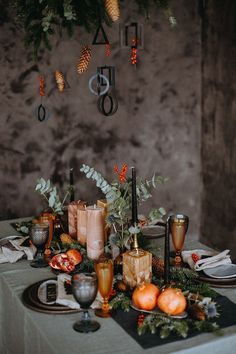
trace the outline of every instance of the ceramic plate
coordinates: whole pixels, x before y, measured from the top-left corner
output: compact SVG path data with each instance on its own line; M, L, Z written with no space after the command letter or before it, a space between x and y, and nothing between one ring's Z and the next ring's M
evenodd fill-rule
M148 225L150 226L146 226L142 227L142 232L145 237L150 238L160 238L165 236L165 228L162 226L157 225L159 226Z
M229 264L225 265L217 266L218 267L203 270L204 273L208 276L212 278L221 279L236 278L236 264Z
M132 303L131 302L131 307L135 310L140 312L152 314L161 315L167 315L161 311L157 308L153 309L155 310L150 311L146 310L142 310L138 308ZM181 314L177 315L173 316L175 315L169 316L176 319L183 319L187 317L187 312L182 312Z

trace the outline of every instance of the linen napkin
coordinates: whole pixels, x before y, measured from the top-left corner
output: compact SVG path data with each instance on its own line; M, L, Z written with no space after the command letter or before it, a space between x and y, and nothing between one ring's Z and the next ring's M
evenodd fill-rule
M71 282L71 278L70 274L62 273L57 276L57 294L56 303L62 305L69 307L73 309L80 309L80 306L76 301L73 296L73 294L67 294L64 284L66 282ZM102 299L99 293L98 293L96 298L94 302L92 303L91 308L93 309L102 307L101 306L101 301Z
M196 250L186 251L182 251L182 257L184 262L189 264L190 267L195 270L198 271L209 268L213 268L221 265L230 264L232 263L231 258L230 260L229 250L226 250L222 252L217 254L213 251L209 251L198 249L194 249ZM196 254L199 258L199 260L195 263L192 257L193 254ZM208 256L207 258L203 258L201 259L202 256Z
M29 238L28 236L24 237L20 236L9 236L4 238L0 239L0 263L14 263L25 256L29 260L33 260L35 254L37 250L35 246L33 245L28 246L30 247L23 246L24 241Z

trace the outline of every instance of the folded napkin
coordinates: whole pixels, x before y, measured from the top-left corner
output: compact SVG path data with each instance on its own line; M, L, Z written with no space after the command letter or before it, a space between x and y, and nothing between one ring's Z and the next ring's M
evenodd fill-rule
M37 250L35 246L31 245L30 247L22 246L25 240L29 238L28 236L24 237L20 236L9 236L4 238L0 239L0 263L14 263L18 261L20 259L25 256L28 260L32 260Z
M200 271L204 269L217 267L218 266L227 264L231 264L232 262L229 255L230 250L226 250L220 253L216 254L215 252L198 249L194 250L188 251L182 251L182 257L184 262L189 264L189 266L193 269L197 271ZM197 255L199 259L195 262L192 255ZM203 258L201 259L202 256L208 256L207 258Z
M71 282L71 278L70 274L62 273L57 276L57 283L58 285L57 290L57 294L56 303L62 305L69 307L73 309L80 309L80 306L76 301L73 296L73 294L67 294L64 284L66 282ZM99 293L98 293L96 298L94 302L92 303L91 308L95 309L96 308L100 308L101 306L101 301L102 299Z

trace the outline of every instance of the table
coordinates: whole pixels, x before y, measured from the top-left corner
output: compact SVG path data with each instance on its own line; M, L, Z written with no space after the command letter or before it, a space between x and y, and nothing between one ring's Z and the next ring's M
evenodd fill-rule
M210 354L230 354L235 352L236 342L236 325L225 329L223 337L218 337L211 333L205 333L191 338L145 350L141 347L112 319L97 319L101 324L101 329L95 333L87 334L82 334L75 332L72 328L73 323L79 318L80 314L54 315L42 314L31 310L27 308L22 304L21 297L23 291L28 285L53 276L49 268L35 269L30 266L28 261L23 260L13 264L4 264L0 265L0 354L7 354L88 354L92 353L101 354L110 354L114 353L131 354L149 353L162 354L170 353L189 354L194 354L200 352ZM8 221L0 221L0 237L17 234L10 225ZM236 289L217 289L219 293L226 296L236 303ZM191 249L198 247L207 248L189 237L186 243L186 248Z

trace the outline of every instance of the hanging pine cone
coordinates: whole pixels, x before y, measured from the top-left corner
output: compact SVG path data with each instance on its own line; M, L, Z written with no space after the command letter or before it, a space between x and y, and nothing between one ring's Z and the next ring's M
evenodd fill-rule
M57 85L59 91L62 92L64 90L65 86L65 82L63 74L60 71L56 70L55 73L55 78Z
M86 46L84 46L81 51L81 54L78 65L77 66L77 70L78 74L81 74L87 70L91 57L91 51L90 47Z
M114 22L118 20L120 16L120 12L118 0L105 0L105 8L111 20Z

